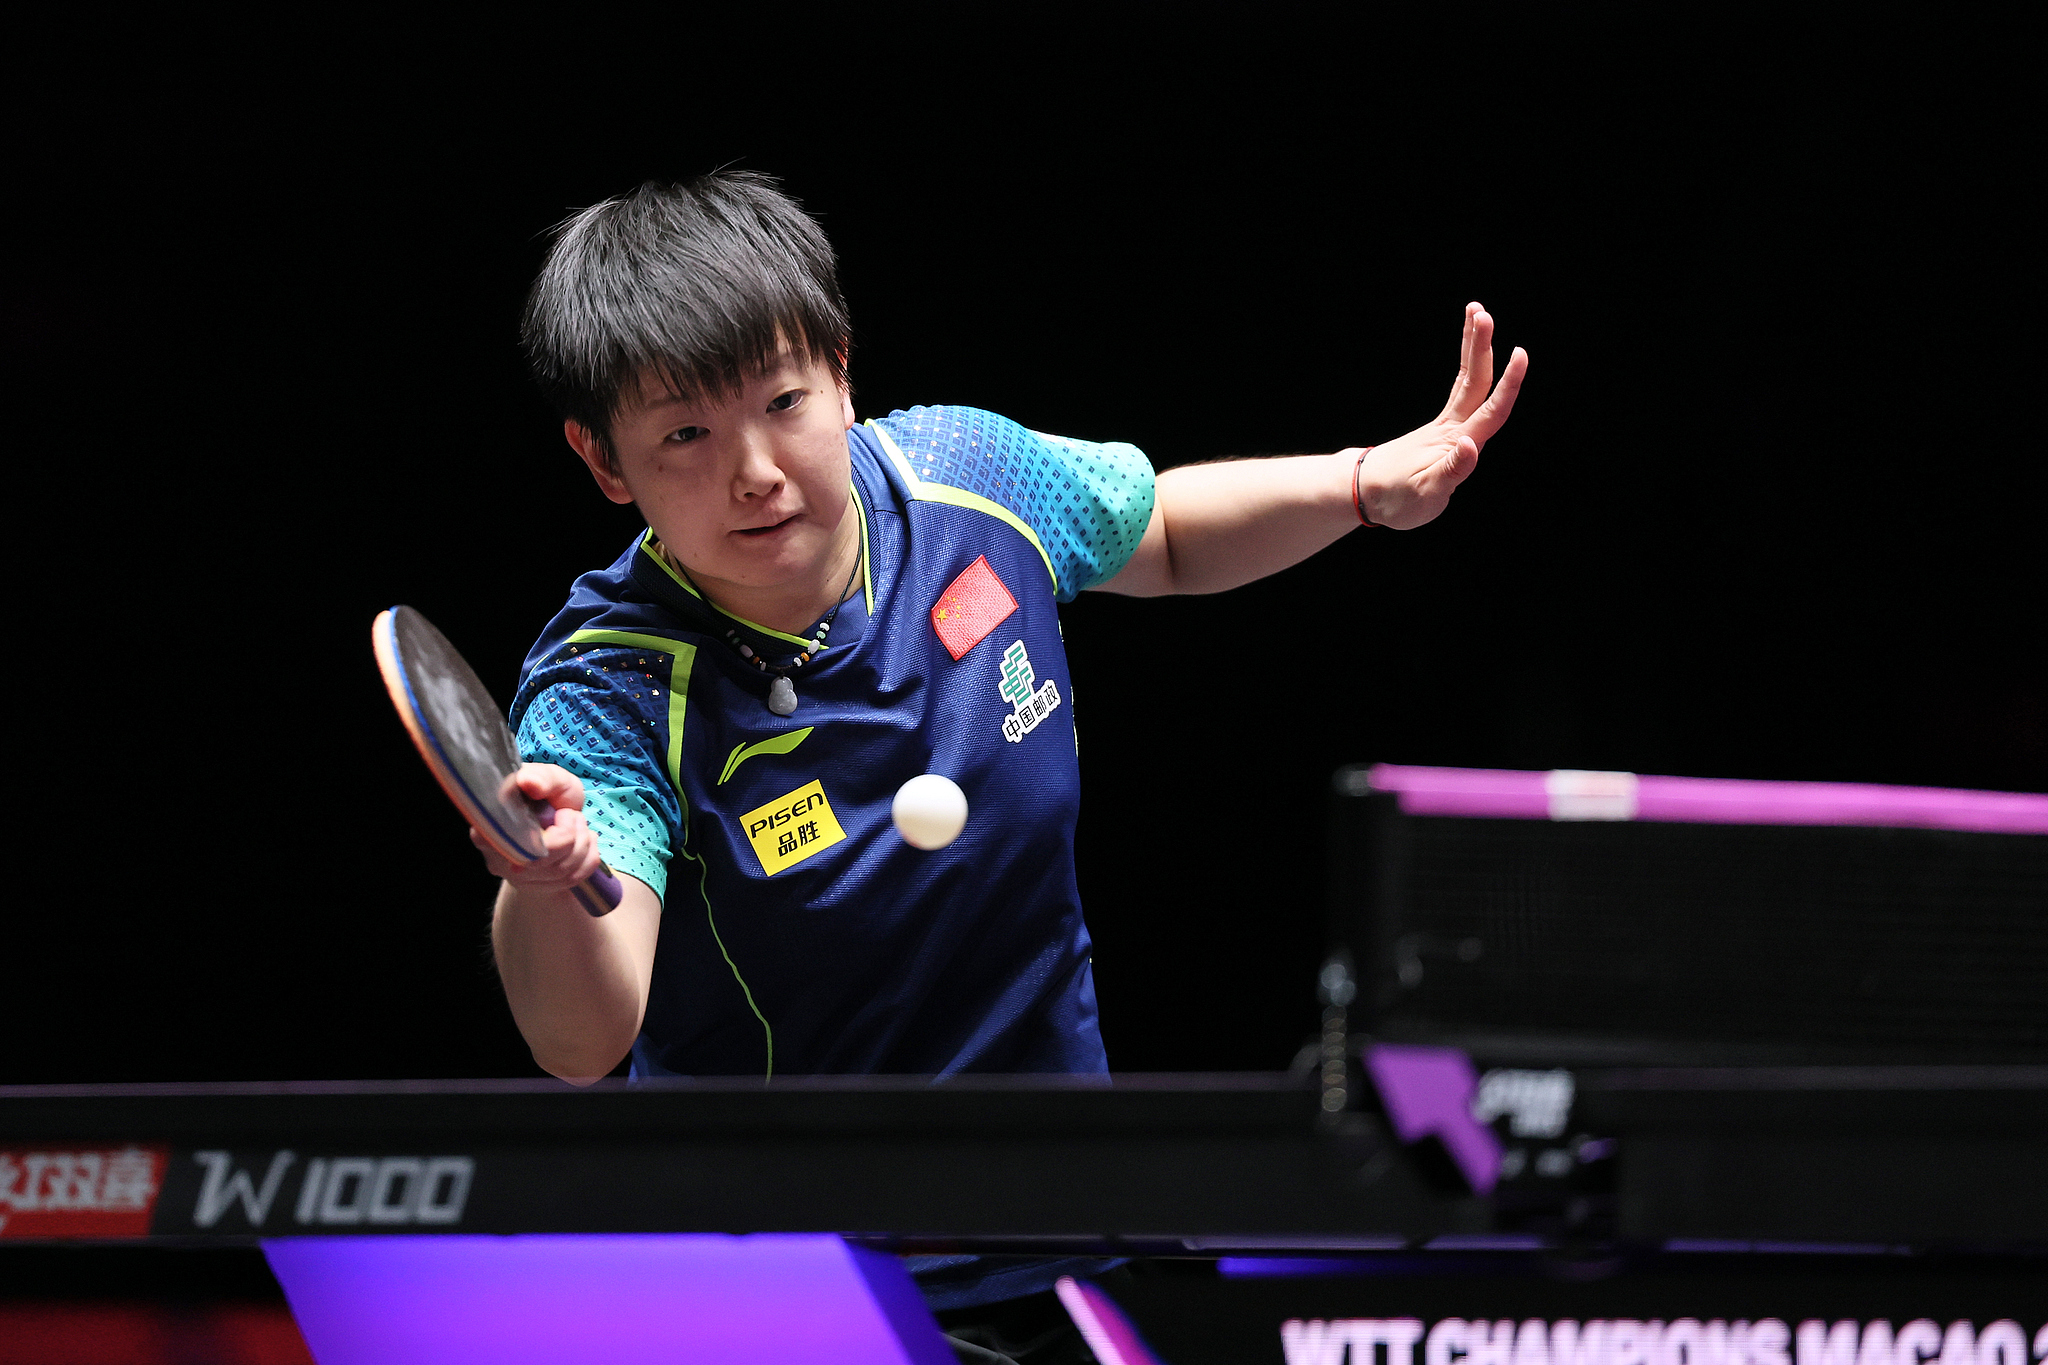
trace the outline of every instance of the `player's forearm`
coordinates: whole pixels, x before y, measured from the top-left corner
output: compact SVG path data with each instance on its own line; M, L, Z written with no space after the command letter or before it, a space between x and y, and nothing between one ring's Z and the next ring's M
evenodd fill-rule
M566 892L502 885L493 920L493 943L498 969L516 1022L538 1065L562 1079L582 1084L609 1073L630 1049L640 1027L647 1000L659 908L651 890L633 878L619 878L625 894L617 908L602 918L591 918Z
M1109 590L1142 595L1218 592L1260 579L1300 562L1359 525L1349 489L1354 453L1229 461L1176 468L1158 476L1152 522L1131 567L1139 571L1111 581Z

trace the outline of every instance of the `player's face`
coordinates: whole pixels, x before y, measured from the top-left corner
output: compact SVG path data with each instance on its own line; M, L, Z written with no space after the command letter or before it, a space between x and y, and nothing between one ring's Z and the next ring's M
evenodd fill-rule
M613 500L636 502L653 530L711 598L748 616L791 597L790 610L806 616L822 579L847 572L858 531L849 511L849 457L845 433L855 422L849 397L828 365L786 353L732 399L675 400L658 385L643 385L642 400L614 422L615 473L593 458L594 443L569 436Z

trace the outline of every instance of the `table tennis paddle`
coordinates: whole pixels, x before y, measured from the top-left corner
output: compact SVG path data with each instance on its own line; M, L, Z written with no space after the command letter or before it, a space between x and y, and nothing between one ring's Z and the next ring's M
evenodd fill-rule
M397 606L380 613L373 624L373 649L394 705L423 760L455 807L494 851L512 863L527 863L545 855L541 831L555 821L554 807L527 799L512 780L521 763L513 737L491 696L465 660L432 624L413 608ZM571 890L579 904L593 917L603 916L618 905L623 890L608 866L601 868Z

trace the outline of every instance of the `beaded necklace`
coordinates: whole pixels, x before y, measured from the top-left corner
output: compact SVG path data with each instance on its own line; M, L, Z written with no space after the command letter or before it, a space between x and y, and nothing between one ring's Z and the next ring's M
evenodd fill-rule
M760 671L774 675L767 700L769 710L779 716L790 716L798 705L793 683L789 675L823 652L833 622L851 593L865 556L865 546L857 548L854 564L835 604L820 622L811 641L786 663L774 666L741 639L737 625L726 632L726 639L743 659L753 663ZM707 596L704 601L717 609Z

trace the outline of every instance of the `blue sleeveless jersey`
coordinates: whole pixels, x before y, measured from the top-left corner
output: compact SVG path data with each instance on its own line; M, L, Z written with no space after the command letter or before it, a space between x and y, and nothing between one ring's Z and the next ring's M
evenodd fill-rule
M1079 787L1071 686L1056 604L1118 572L1134 551L1152 512L1152 469L1135 447L1050 438L973 408L917 408L849 431L854 503L867 550L865 580L832 622L828 647L794 675L799 707L786 719L766 708L770 678L737 654L728 630L771 658L791 656L805 641L718 613L643 535L611 568L583 576L528 658L511 714L524 757L576 772L606 860L653 887L664 903L647 1016L634 1050L634 1074L1081 1072L1106 1070L1072 853ZM895 833L890 804L903 781L929 771L954 779L970 803L965 831L947 849L920 852Z

